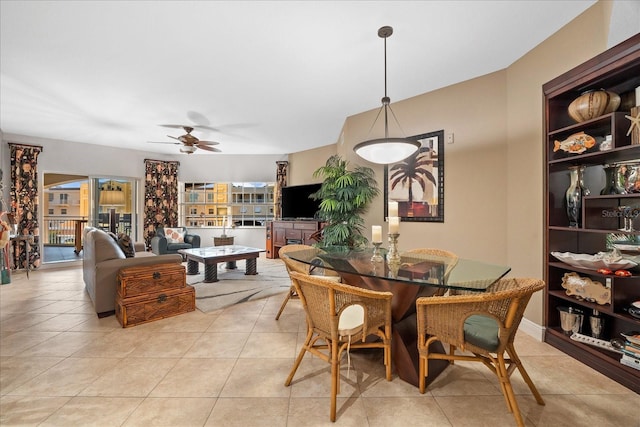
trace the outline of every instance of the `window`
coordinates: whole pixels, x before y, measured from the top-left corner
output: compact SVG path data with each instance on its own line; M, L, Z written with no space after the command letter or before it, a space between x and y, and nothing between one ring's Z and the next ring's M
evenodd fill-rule
M67 215L67 210L66 208L62 208L61 211L61 215Z
M54 215L54 209L49 208L48 211L48 215Z
M275 182L220 182L216 183L210 182L179 182L180 194L179 208L180 222L192 226L216 226L220 227L231 222L241 225L250 226L258 226L265 225L267 221L274 219L275 187Z
M67 204L68 202L68 194L64 193L60 193L59 196L60 200L60 204Z
M49 193L48 196L48 200L49 202L53 202L54 198L54 194L53 193Z

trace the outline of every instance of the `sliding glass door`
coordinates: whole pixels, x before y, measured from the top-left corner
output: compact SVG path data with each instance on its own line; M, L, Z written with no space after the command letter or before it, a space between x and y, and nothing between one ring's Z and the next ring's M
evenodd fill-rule
M118 177L88 176L50 173L44 172L44 186L42 202L41 241L42 246L41 251L43 263L54 263L81 260L83 247L82 232L85 226L89 225L117 233L125 233L131 236L134 241L138 240L137 199L139 180Z

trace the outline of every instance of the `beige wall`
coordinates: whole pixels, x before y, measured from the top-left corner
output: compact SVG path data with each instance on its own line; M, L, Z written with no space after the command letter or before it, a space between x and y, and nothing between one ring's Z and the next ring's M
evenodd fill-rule
M512 267L512 276L522 276L543 277L544 244L543 240L544 214L543 193L545 168L543 162L543 102L542 85L548 81L580 64L607 49L608 26L611 7L611 2L599 2L513 64L507 70L507 114L506 118L508 131L507 172L509 177L506 188L508 203L507 241L508 253L506 263ZM543 293L537 293L532 298L525 314L528 319L538 324L543 324Z
M543 227L544 219L543 196L543 118L542 85L553 78L606 50L612 3L601 1L514 63L507 69L391 104L406 135L413 135L444 129L445 134L454 133L454 144L445 144L445 223L401 223L400 249L431 246L452 250L461 256L511 265L513 276L543 277ZM334 145L336 152L352 163L370 166L375 170L382 193L384 167L365 162L353 153L353 146L366 138L377 111L369 111L346 118L340 140ZM325 147L290 156L291 184L313 182L309 177L323 156L334 151ZM525 317L539 325L543 324L543 293L537 293L531 301ZM382 194L366 216L367 231L374 224L384 224Z
M315 149L303 151L289 155L289 164L287 185L301 185L321 182L322 178L314 178L313 174L317 169L325 164L327 159L336 153L337 147L335 144L326 146Z
M506 135L505 114L506 96L505 72L498 72L403 101L391 105L406 135L414 135L444 129L445 133L454 133L455 143L445 145L445 223L403 222L401 226L399 245L401 250L418 247L439 247L457 252L461 257L484 258L498 263L505 258L506 241L505 226L506 216L504 191L494 191L503 187L506 175L503 165L506 160ZM375 116L376 110L349 117L344 132L344 144L338 146L338 152L353 163L367 164L354 154L352 149L355 144L368 138L367 134ZM381 195L373 204L367 218L367 224L385 224L383 216L384 202L382 191L384 187L384 166L366 164L375 169ZM474 244L469 245L470 236L474 236Z

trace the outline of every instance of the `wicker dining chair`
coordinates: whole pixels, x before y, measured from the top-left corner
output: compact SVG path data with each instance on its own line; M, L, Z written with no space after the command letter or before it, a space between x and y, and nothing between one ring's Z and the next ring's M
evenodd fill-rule
M326 278L292 271L290 274L307 316L307 336L284 386L289 386L304 356L308 352L331 364L331 390L330 421L336 421L336 401L339 390L340 361L345 350L360 348L382 348L384 352L384 363L386 370L386 380L391 381L391 305L392 293L369 290L330 280ZM377 336L377 340L366 340L368 336Z
M442 249L434 248L416 248L414 249L410 249L404 253L408 255L413 254L420 254L431 255L440 258L444 261L446 261L446 265L444 274L443 281L446 285L450 274L453 269L456 265L458 261L459 257L454 253L450 251ZM446 292L446 288L441 288L436 295L442 295Z
M504 278L494 283L485 292L477 293L464 292L460 294L451 293L447 296L423 297L416 300L418 336L419 364L419 388L421 393L425 393L425 378L428 374L428 359L460 360L481 362L497 375L509 411L513 413L518 426L525 426L509 379L516 367L538 403L544 406L544 401L522 364L514 348L514 340L525 309L532 294L544 288L545 284L542 280L530 278ZM429 345L436 340L452 345L450 354L429 353ZM473 355L454 353L455 348L470 352Z
M310 265L291 259L287 254L291 252L303 250L311 250L316 249L312 246L301 244L290 244L280 248L278 253L280 258L283 261L288 272L295 271L305 274L309 274ZM297 299L298 297L295 287L292 283L290 288L284 299L278 312L274 320L278 320L290 299ZM334 280L339 280L337 273L327 270L325 270L324 274L334 276Z

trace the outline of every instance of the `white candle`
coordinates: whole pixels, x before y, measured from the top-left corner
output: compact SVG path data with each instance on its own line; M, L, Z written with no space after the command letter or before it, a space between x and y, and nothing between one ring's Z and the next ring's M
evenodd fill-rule
M390 201L388 204L388 216L389 218L394 217L398 217L398 202L394 201Z
M382 241L382 227L379 225L373 225L372 228L372 243L381 243Z
M636 106L640 106L640 86L637 86L635 90L635 104Z
M394 216L395 217L390 217L388 218L389 224L389 234L398 234L399 232L400 217Z

